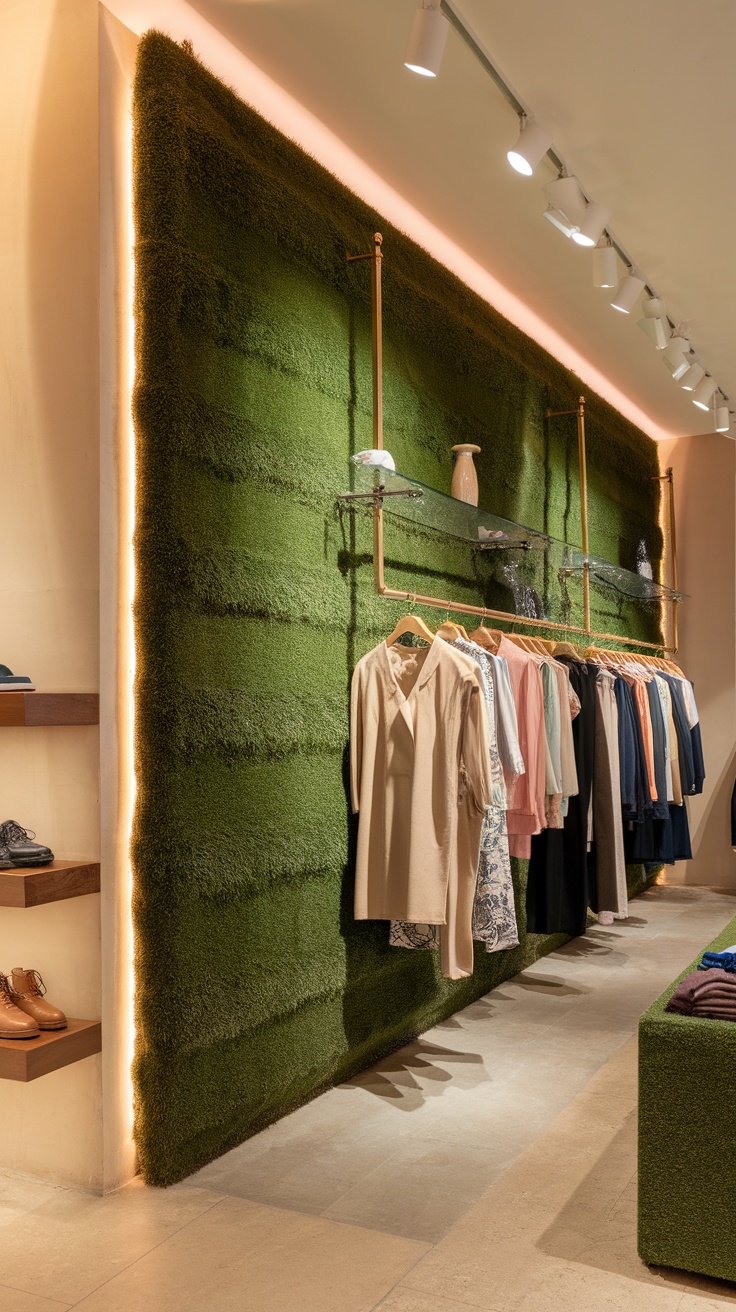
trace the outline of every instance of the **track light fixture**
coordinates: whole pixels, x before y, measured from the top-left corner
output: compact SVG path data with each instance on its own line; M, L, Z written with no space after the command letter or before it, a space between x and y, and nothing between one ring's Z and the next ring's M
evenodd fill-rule
M692 399L694 405L703 410L706 411L710 408L713 397L716 391L717 385L714 379L707 374L697 386L693 392Z
M418 0L404 56L405 66L429 79L438 75L451 25L519 119L520 129L518 139L506 155L511 166L524 176L531 176L546 154L559 176L544 187L548 204L543 217L567 237L593 251L593 286L615 290L610 305L621 313L631 314L643 289L646 293L638 326L658 349L672 377L691 393L694 403L706 411L714 406L719 432L731 432L727 397L718 391L716 383L692 352L685 325L675 326L662 301L636 269L631 255L608 227L610 212L601 204L590 199L576 178L568 175L565 161L554 145L550 134L542 127L458 9L456 0ZM625 271L619 282L620 263Z
M638 326L652 342L657 350L661 350L665 349L669 341L668 332L668 326L666 320L662 318L649 318L645 317L638 321Z
M439 7L439 0L436 5L429 0L429 3L422 3L415 12L404 55L404 65L412 71L426 77L436 77L440 68L450 25Z
M543 187L549 203L543 216L568 238L578 232L584 219L586 202L577 178L568 176L564 174Z
M642 306L643 313L646 318L666 320L667 316L667 312L665 302L659 296L651 296L643 301Z
M619 280L617 252L605 237L593 250L593 283L595 287L608 289L617 287Z
M522 114L520 118L520 135L514 147L507 152L507 158L512 167L519 173L526 176L531 176L535 169L547 152L552 144L552 136L545 131L537 121Z
M704 366L698 361L694 360L690 365L679 381L681 387L686 391L693 392L704 377L706 373Z
M675 381L679 381L686 372L690 366L690 361L687 357L690 350L690 343L684 335L684 329L680 326L670 339L669 343L662 353L662 357Z
M716 398L715 423L715 431L719 433L730 434L730 414L727 401L720 393Z
M631 313L645 285L645 280L632 270L622 278L614 296L611 301L611 307L625 314Z
M662 299L656 296L649 296L642 302L643 318L638 321L638 326L652 342L657 350L662 350L666 348L669 340L669 323L667 317L666 305Z
M573 240L578 244L585 247L595 247L603 234L611 215L610 209L595 201L588 203L584 212L584 216L579 230L573 234Z

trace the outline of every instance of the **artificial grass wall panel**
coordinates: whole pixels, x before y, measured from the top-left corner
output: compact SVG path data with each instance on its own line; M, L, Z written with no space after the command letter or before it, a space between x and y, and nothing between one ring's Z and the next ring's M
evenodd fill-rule
M729 1021L687 1017L664 1010L679 981L698 967L702 952L641 1018L639 1029L639 1254L649 1264L679 1268L736 1282L736 1253L733 1214L726 1193L736 1165L736 1025ZM736 942L736 917L706 949L720 952Z
M574 406L579 388L574 377L237 99L185 50L155 32L141 42L135 93L137 546L137 797L134 840L137 995L136 1134L143 1172L150 1182L172 1182L341 1077L346 1077L483 993L562 941L524 933L525 863L513 862L522 944L510 954L477 953L474 978L453 984L440 978L435 957L389 948L386 925L352 920L353 821L346 789L347 692L355 661L386 634L404 607L374 595L371 515L338 511L335 496L349 484L349 455L371 443L371 305L366 265L347 266L344 253L366 251L376 228L384 232L384 386L386 443L401 470L449 491L451 445L476 440L482 505L560 537L577 538L579 518L575 421L544 422L544 409ZM629 564L644 552L655 567L660 549L655 445L593 395L588 406L591 538L593 549ZM522 583L555 605L556 576L529 559L512 577L454 540L386 516L386 576L400 587L512 608ZM656 639L657 619L605 591L594 593L594 621ZM569 604L580 606L580 581L570 579Z

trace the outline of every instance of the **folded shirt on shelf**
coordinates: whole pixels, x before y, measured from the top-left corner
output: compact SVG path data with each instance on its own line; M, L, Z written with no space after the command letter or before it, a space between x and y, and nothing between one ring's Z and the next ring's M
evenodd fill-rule
M698 968L699 971L703 972L712 968L717 968L732 973L736 973L736 952L729 950L718 953L710 952L704 953L702 960Z
M672 997L667 1004L666 1010L677 1014L716 1019L736 1020L736 976L725 971L720 967L711 967L703 970L699 968L679 983Z

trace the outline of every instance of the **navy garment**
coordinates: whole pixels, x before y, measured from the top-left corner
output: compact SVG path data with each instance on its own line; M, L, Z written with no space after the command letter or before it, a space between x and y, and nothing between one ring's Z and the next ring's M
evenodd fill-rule
M660 698L654 678L646 686L652 724L655 784L658 797L652 808L652 818L668 820L669 816L667 797L666 752L666 731Z
M657 803L641 823L624 836L627 862L655 862L671 864L678 860L690 860L692 856L687 809L685 805L668 804L666 811ZM677 740L683 794L695 792L696 780L691 732L689 727L681 681L673 676L663 674L672 691L672 706ZM657 744L660 732L664 734L664 722L658 696L653 684L648 684L647 689L652 717L652 727L655 750L655 780L658 792L666 799L666 780L660 783Z
M642 727L637 705L630 686L624 679L620 678L623 688L621 695L629 710L631 724L635 739L636 751L635 769L636 773L636 811L629 818L638 823L642 822L647 814L651 813L652 803L646 754Z
M683 795L692 795L696 790L696 779L692 737L688 721L681 680L664 672L662 676L670 686L672 697L673 717L677 734L681 782Z
M639 808L638 796L637 745L633 721L633 710L630 689L623 678L616 676L614 688L618 712L618 728L621 792L621 801L625 820L638 814Z
M562 829L546 829L532 839L526 898L528 933L563 933L574 937L586 933L588 899L591 893L587 846L589 808L593 783L596 702L595 685L598 671L596 666L560 657L570 672L570 681L581 702L581 711L573 721L573 738L579 789L578 795L569 799L568 810Z
M697 969L703 971L713 968L720 968L730 973L736 973L736 954L731 952L724 951L719 953L706 951L703 955L701 962Z
M699 722L691 730L691 736L695 778L693 790L694 794L701 794L703 789L703 784L706 776L705 772L701 732Z

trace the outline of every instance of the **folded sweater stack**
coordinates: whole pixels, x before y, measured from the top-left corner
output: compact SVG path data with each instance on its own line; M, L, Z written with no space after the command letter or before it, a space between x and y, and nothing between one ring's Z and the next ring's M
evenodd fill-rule
M680 982L666 1007L667 1011L689 1016L736 1021L736 974L727 972L721 966L707 969L695 971Z

